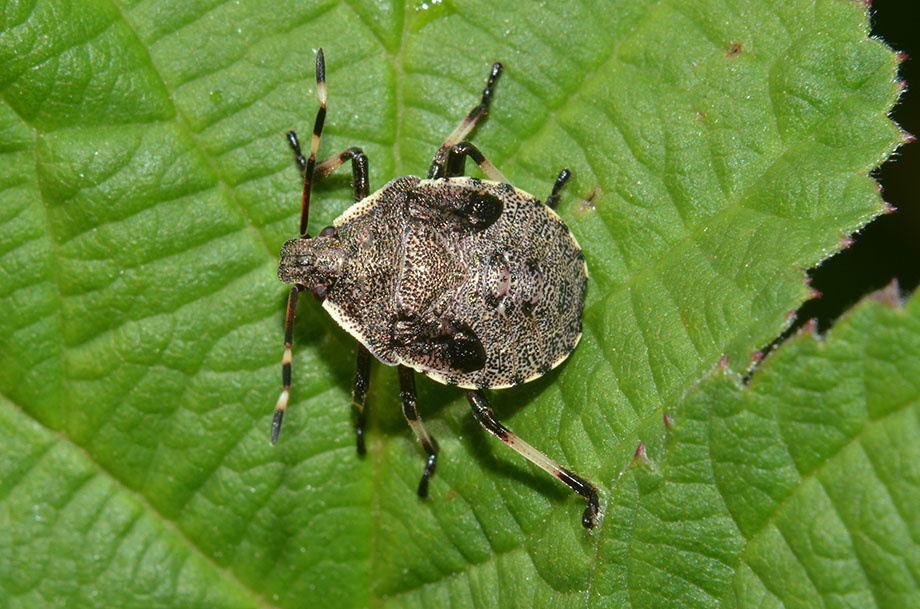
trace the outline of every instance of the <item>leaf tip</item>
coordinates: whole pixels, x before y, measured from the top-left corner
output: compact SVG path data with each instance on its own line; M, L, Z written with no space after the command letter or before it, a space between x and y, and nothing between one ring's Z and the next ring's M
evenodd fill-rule
M632 465L647 465L650 463L646 452L646 448L644 442L640 441L637 447L631 462Z
M894 309L903 308L903 302L901 298L899 282L897 278L893 278L885 287L868 295L867 298L878 302Z
M818 326L817 318L810 318L802 327L800 332L804 334L816 334Z
M673 430L674 426L674 420L667 412L663 412L663 421L665 426L667 430ZM725 359L725 356L722 357Z

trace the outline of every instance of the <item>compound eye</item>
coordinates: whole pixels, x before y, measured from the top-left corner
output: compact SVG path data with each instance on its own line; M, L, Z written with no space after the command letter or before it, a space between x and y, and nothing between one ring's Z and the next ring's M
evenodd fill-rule
M321 303L325 300L327 293L327 286L323 285L317 285L312 288L311 291L314 297L317 301Z
M323 228L319 235L321 237L332 237L336 236L337 232L336 228L332 226L328 226Z

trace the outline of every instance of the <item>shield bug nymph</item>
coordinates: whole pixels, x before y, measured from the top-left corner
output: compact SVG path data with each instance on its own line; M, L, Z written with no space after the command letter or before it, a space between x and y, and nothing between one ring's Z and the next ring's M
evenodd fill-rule
M294 311L300 291L310 291L339 325L359 341L353 392L358 453L364 453L364 407L372 355L385 364L398 366L404 415L428 456L417 494L426 498L429 480L435 470L438 446L421 421L416 408L415 370L439 382L463 389L476 418L484 428L589 501L581 522L591 529L601 506L596 489L590 482L563 467L504 427L496 418L483 390L511 387L539 377L564 361L579 342L587 269L581 247L553 209L570 172L562 170L545 202L514 187L466 138L487 111L502 64L493 64L480 101L437 150L425 179L412 176L397 177L373 194L369 193L367 157L360 148L351 147L317 164L316 157L326 112L325 64L322 48L316 58L317 93L320 101L307 159L293 130L286 135L304 177L300 235L282 246L279 278L292 286L287 306L282 374L283 388L276 405L270 440L276 443L290 394ZM313 180L328 175L349 160L352 166L355 204L313 238L306 233ZM473 158L488 180L463 176L466 158Z

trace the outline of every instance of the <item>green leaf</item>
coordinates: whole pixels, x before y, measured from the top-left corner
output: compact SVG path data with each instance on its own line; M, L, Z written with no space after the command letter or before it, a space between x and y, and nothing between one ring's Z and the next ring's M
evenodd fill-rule
M828 558L842 557L830 577L850 584L860 605L898 606L918 589L898 573L916 573L916 548L884 554L902 570L889 575L871 552L918 534L908 514L869 502L876 519L840 512L826 547L780 547L781 533L799 535L842 500L828 489L853 457L821 426L796 425L795 403L770 405L786 418L730 409L759 393L760 373L747 391L728 375L699 384L724 356L738 370L790 323L790 315L809 295L803 271L842 248L841 239L885 210L869 173L901 143L901 131L885 116L898 96L895 54L868 34L863 2L686 1L552 4L447 2L440 3L57 1L0 4L0 460L0 551L0 606L209 606L633 606L800 603L839 592L816 575ZM296 233L300 184L282 134L293 127L308 134L316 110L312 65L319 45L327 51L329 108L321 155L358 145L369 155L373 188L398 175L424 173L434 150L477 100L492 60L506 64L489 116L472 135L477 145L517 186L543 197L564 165L577 174L558 209L585 249L591 275L582 344L564 366L521 388L490 394L498 416L529 442L599 484L606 512L593 534L579 527L583 502L479 429L457 391L419 379L420 412L442 449L429 501L414 496L423 458L401 415L393 369L375 368L369 398L368 455L356 456L349 402L355 345L314 302L301 303L295 334L293 398L278 447L268 444L271 410L278 391L285 290L275 277L279 244ZM905 313L903 330L850 364L874 367L873 395L857 384L818 385L810 394L848 424L836 440L885 436L894 419L855 416L859 403L893 403L903 419L917 408L909 375L880 363L917 338ZM351 202L347 168L316 188L311 227L329 225ZM857 497L870 497L884 479L891 505L909 506L909 459L900 468L847 480ZM640 438L648 444L652 466L628 468ZM855 517L862 537L849 555L841 544ZM783 447L795 447L774 471L758 463ZM917 445L915 429L901 424L897 446ZM800 364L791 361L780 382L801 382ZM664 411L677 425L662 446ZM705 399L719 387L733 399Z
M629 556L624 565L631 574L633 606L709 606L718 603L725 607L912 607L920 603L920 589L915 576L920 566L920 516L915 508L920 502L920 360L920 298L915 297L902 309L893 288L853 309L825 338L806 328L768 358L747 386L724 367L689 394L672 414L673 428L650 448L650 461L637 464L624 481L621 500L629 509L608 546L613 563L617 554Z

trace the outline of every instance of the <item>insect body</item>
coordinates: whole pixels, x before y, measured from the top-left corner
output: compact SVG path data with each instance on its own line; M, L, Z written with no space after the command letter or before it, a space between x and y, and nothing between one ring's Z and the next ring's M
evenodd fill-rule
M288 304L282 372L284 388L277 402L271 440L276 442L290 393L292 326L298 293L309 289L336 321L360 342L354 395L358 452L364 453L364 406L372 355L387 365L398 365L404 414L428 456L417 494L425 498L439 448L418 417L413 371L464 390L477 419L488 431L589 500L581 522L590 529L600 508L595 486L551 460L497 422L483 390L511 387L541 376L566 358L581 337L581 316L588 271L581 250L566 226L551 209L570 174L563 169L545 202L511 186L501 173L470 143L462 141L486 112L502 65L494 64L480 102L439 148L425 180L411 175L394 179L377 192L369 195L367 158L359 148L350 148L316 165L315 161L326 110L324 57L321 49L317 55L316 76L321 106L316 119L309 158L304 158L294 131L287 135L305 177L300 237L288 241L282 248L279 278L292 286ZM353 171L355 204L314 238L306 234L312 181L330 173L350 159ZM489 180L463 177L466 157L472 157Z

